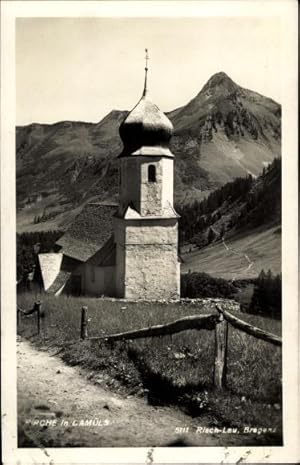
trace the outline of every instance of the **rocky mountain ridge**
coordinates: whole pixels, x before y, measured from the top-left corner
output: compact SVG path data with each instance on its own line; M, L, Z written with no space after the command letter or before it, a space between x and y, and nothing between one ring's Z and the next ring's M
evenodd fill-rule
M273 159L281 154L281 106L272 100L237 85L223 72L214 75L204 86L197 96L186 105L167 114L175 129L171 144L171 149L175 155L175 202L181 205L188 204L233 179L250 174L257 176ZM53 124L32 124L16 128L17 201L19 230L34 230L52 228L64 229L72 218L86 202L93 200L116 201L118 196L118 163L116 158L122 149L122 144L118 131L120 124L129 112L113 110L97 124L81 122L66 121Z

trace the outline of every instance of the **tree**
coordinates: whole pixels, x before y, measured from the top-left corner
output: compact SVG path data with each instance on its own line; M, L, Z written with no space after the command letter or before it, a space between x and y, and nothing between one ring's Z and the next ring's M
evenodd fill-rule
M281 294L282 290L281 281L281 276L279 275L275 276L274 277L270 269L266 274L263 269L257 279L255 285L250 307L250 312L270 316L274 318L281 318Z
M37 261L37 253L46 253L52 251L55 243L58 239L63 234L62 231L45 231L43 232L35 232L29 233L17 234L17 279L20 280L32 270L33 266L38 264Z
M220 230L219 237L221 240L223 239L225 235L225 231L226 231L224 223L223 223Z
M207 239L209 244L214 240L216 235L213 230L212 228L209 228Z

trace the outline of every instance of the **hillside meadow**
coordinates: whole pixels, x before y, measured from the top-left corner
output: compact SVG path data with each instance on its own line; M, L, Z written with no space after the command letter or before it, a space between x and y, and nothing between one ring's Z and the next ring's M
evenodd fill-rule
M222 242L215 243L200 250L196 249L189 253L182 254L184 261L181 268L183 273L190 271L199 271L207 273L215 277L221 277L228 280L256 278L262 269L269 270L276 274L281 273L281 234L279 225L268 228L257 228L251 231L247 234L238 234L226 240L227 250ZM249 269L249 263L245 258L244 254L247 254L253 264Z
M207 299L188 303L184 302L172 303L138 303L100 299L41 295L43 315L41 336L36 335L36 316L22 316L18 333L35 344L42 350L49 350L58 355L67 363L88 371L88 378L103 387L130 395L145 396L151 404L174 404L193 416L208 415L213 425L224 426L242 426L246 425L276 428L275 443L281 443L281 349L237 330L229 325L227 365L227 386L221 393L213 389L214 331L203 331L189 330L170 336L114 342L80 340L81 306L88 306L88 336L97 336L166 323L188 315L215 313L213 300ZM281 322L262 317L242 313L237 309L234 313L248 322L277 335L281 335ZM25 310L31 308L36 296L26 293L18 295L18 305Z

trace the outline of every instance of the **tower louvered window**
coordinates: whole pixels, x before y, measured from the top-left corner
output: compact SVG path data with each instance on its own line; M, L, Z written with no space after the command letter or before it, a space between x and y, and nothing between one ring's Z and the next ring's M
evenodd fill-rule
M156 167L153 165L149 165L148 170L148 182L156 182Z

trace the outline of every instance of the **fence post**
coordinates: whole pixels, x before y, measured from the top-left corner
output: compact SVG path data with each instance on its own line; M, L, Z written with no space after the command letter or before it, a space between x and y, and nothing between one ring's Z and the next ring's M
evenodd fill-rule
M81 319L81 330L80 335L81 339L85 340L88 336L87 324L88 324L87 314L88 308L87 306L83 306L82 308Z
M225 386L226 382L226 362L227 350L228 328L228 324L221 313L220 318L220 322L216 324L215 333L215 351L214 374L214 385L217 389L221 389Z
M39 301L35 302L34 306L36 311L37 317L37 332L39 336L40 334L40 327L41 311L41 303L42 302Z

